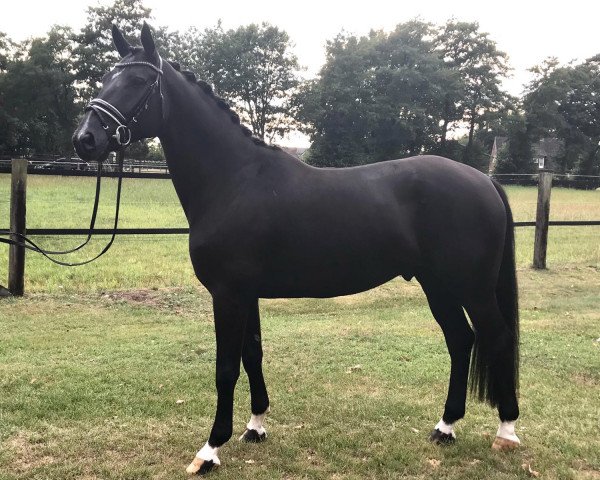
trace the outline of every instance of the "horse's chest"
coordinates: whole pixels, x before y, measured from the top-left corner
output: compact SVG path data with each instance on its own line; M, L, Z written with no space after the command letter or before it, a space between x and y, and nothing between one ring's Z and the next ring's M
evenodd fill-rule
M191 237L190 242L190 256L195 273L199 280L210 290L212 285L220 285L225 283L232 284L243 282L256 276L259 265L256 256L249 252L248 244L240 241L235 241L235 237L225 237L221 239L207 240L195 240Z

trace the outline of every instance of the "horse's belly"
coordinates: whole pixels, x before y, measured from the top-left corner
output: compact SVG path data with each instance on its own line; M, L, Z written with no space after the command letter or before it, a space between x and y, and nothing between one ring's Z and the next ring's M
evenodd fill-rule
M340 263L334 259L324 259L320 265L307 261L300 265L282 264L275 268L262 278L259 294L260 298L310 297L321 298L348 295L364 291L378 286L400 275L408 279L413 276L415 267L407 262L400 263L391 255L387 258L350 258Z
M343 281L337 282L329 282L325 283L316 278L312 284L306 283L307 284L289 283L283 282L277 285L266 285L258 294L258 298L301 298L305 297L314 298L327 298L354 294L374 288L398 276L398 274L394 274L386 277L382 277L367 279L362 278L361 281L349 283Z

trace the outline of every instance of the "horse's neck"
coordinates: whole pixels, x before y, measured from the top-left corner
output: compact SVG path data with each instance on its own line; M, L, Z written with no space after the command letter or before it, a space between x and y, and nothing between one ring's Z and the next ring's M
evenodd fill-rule
M202 210L209 209L212 203L218 201L219 192L225 191L237 172L252 163L257 161L256 146L243 135L239 127L232 122L229 113L218 107L213 98L201 91L198 87L183 79L175 78L175 84L165 87L167 111L160 139L175 188L189 221Z

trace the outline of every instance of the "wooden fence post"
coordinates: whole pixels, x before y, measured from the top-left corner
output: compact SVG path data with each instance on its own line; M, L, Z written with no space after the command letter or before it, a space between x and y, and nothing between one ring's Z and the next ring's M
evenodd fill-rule
M10 219L10 230L15 233L24 235L26 232L26 199L27 173L28 159L12 159ZM8 288L12 295L21 297L24 293L25 248L14 245L10 245L9 250L9 271ZM11 239L15 241L23 241L18 235L11 235Z
M548 235L550 206L550 200L553 176L553 171L544 169L539 171L538 191L535 234L533 264L533 268L538 269L546 269L546 259Z

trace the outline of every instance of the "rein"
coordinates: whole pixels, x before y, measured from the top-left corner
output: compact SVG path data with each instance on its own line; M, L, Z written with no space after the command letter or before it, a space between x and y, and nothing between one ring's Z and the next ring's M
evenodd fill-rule
M69 250L59 251L47 250L42 248L25 235L14 232L6 231L0 231L0 235L10 235L9 239L0 238L0 243L17 246L39 253L52 262L58 265L71 267L84 265L94 261L106 253L112 245L116 236L119 215L123 167L124 151L120 150L117 154L118 170L118 180L114 223L111 238L107 244L99 254L92 258L81 262L63 262L52 257L56 255L64 255L76 252L88 244L92 237L98 210L101 185L101 163L99 163L94 204L89 229L86 240L78 246Z
M157 87L159 92L161 101L161 115L164 115L162 86L160 81L163 73L162 68L162 58L159 57L159 67L149 62L138 61L116 64L115 67L123 68L130 66L143 65L151 68L157 72L156 80L150 85L144 95L136 105L129 120L114 106L105 100L98 98L92 99L84 111L93 111L99 118L104 130L108 131L109 127L104 120L104 114L116 124L114 135L110 135L120 147L117 152L118 174L118 179L114 223L110 240L99 254L92 258L81 262L64 262L52 257L56 255L64 255L76 252L88 244L92 237L98 210L102 175L102 163L98 161L98 171L96 179L96 188L94 204L88 234L86 240L78 246L69 250L57 251L43 249L25 235L5 230L0 230L0 235L10 235L8 239L0 238L0 243L21 247L39 253L54 263L63 266L79 266L88 264L98 259L110 249L116 237L119 216L124 156L124 148L130 144L132 136L130 125L137 122L140 114L147 109L151 96Z

